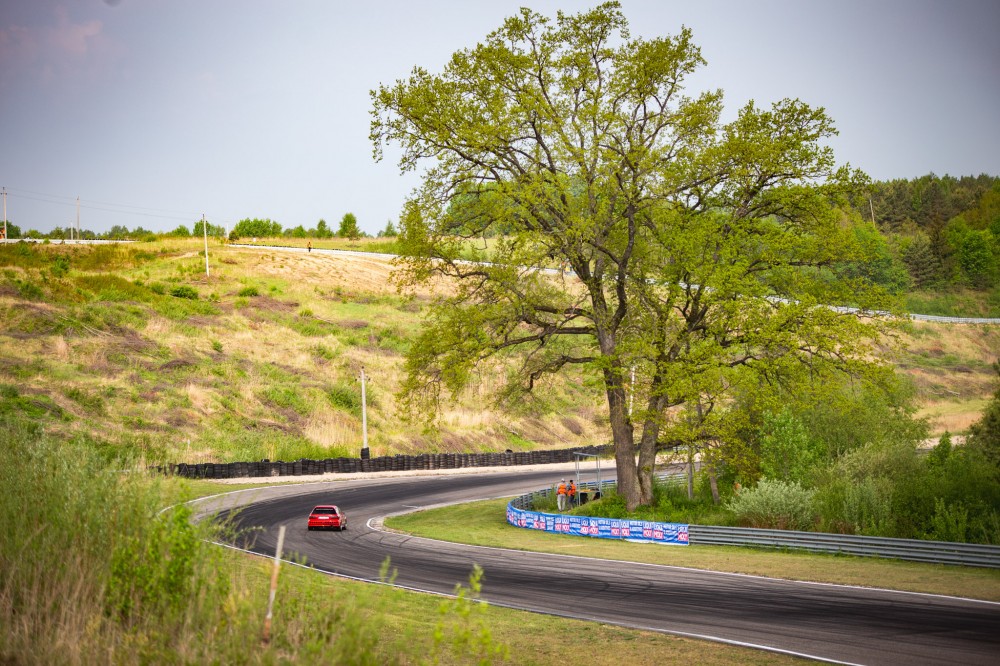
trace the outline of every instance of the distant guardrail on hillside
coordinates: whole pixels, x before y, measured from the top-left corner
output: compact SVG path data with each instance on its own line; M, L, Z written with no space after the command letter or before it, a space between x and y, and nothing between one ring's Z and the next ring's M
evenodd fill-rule
M953 324L1000 324L1000 318L983 318L955 317L909 313L907 315L911 320ZM312 253L333 254L339 254L347 256L366 256L389 259L397 259L399 255L351 250L326 249L312 248ZM231 247L254 249L280 250L301 253L309 252L308 248L268 245L230 243ZM549 270L558 274L558 269L539 269Z
M951 317L945 316L917 314L911 313L907 315L913 320L922 321L943 323L956 324L1000 324L1000 318L979 318Z

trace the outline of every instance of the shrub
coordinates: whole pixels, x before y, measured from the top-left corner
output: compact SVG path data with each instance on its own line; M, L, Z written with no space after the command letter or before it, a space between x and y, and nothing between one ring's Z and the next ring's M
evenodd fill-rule
M197 291L193 288L187 285L180 285L171 289L170 294L175 297L193 300L198 300L199 296Z
M242 289L238 292L238 296L244 298L255 297L260 295L259 290L254 286L247 286Z
M327 360L331 360L336 357L336 353L332 350L325 346L320 344L312 348L313 354L320 358Z
M811 470L823 456L822 447L811 439L801 421L790 410L786 409L776 414L766 413L764 419L764 430L761 442L761 472L765 477L787 481L805 482Z
M327 387L325 391L330 403L334 406L349 412L359 411L361 407L360 391L354 387L342 384L337 384L332 386Z
M855 481L840 478L818 489L813 502L821 517L821 529L825 531L872 536L883 536L894 532L893 499L893 485L890 480L882 478L871 478Z
M742 490L727 505L736 515L740 523L751 527L794 530L806 530L813 524L813 510L812 503L814 491L804 489L799 483L765 479L761 479L755 488Z
M309 405L304 401L300 393L297 389L289 387L271 387L263 391L262 395L263 399L279 407L285 408L289 408L300 414L304 415L309 413L310 409Z

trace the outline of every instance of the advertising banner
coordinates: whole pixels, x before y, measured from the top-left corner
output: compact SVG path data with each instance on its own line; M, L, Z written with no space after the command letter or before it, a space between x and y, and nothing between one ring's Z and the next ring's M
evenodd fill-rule
M643 542L680 545L688 545L688 524L683 524L569 515L551 514L522 510L508 503L507 512L507 522L513 526L555 533Z

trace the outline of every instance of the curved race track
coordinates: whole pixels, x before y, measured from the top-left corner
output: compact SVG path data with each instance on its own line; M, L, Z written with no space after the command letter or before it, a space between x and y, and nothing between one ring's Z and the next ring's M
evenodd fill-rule
M319 570L367 580L377 580L381 563L388 556L397 572L396 585L438 593L452 593L457 583L465 583L475 562L484 569L482 597L491 604L752 646L837 662L864 664L996 664L1000 658L1000 604L939 596L789 581L680 568L450 544L386 532L369 526L372 519L434 505L518 494L549 485L561 474L557 471L525 471L338 481L242 491L199 501L200 515L243 506L236 519L240 525L262 527L253 543L240 544L258 553L273 555L278 527L286 524L285 558L298 553ZM346 532L306 531L306 513L318 503L337 503L351 519Z

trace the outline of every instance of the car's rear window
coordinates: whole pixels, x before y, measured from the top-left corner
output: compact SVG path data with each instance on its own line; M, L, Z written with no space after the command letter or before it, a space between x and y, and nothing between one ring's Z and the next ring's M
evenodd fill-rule
M336 513L336 509L331 507L318 507L313 510L313 513L318 514L322 514L329 513L331 514Z

